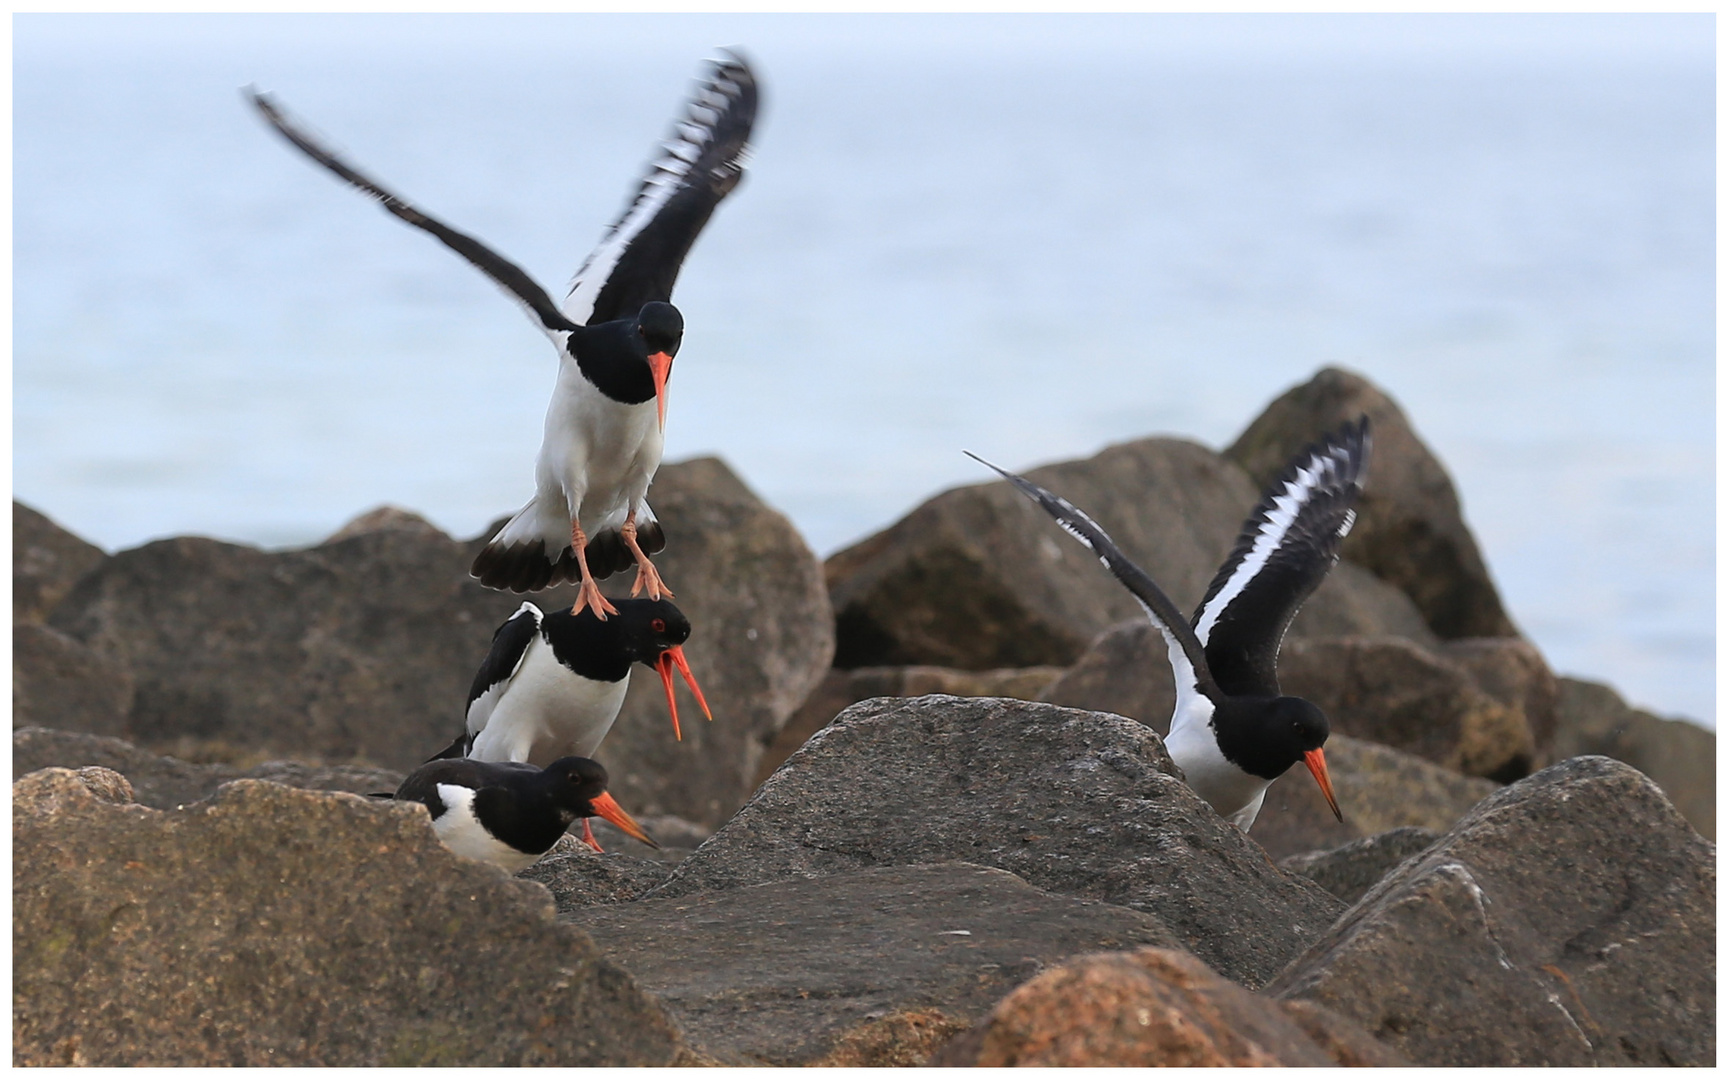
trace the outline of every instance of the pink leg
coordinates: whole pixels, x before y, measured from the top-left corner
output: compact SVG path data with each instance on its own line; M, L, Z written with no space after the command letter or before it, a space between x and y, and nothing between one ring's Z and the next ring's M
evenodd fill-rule
M585 606L592 608L597 619L604 621L608 613L616 614L617 610L600 592L592 578L585 557L586 538L574 517L571 524L572 536L572 549L577 560L580 572L580 582L578 596L571 610L572 615L579 614Z
M590 819L583 817L583 841L595 852L599 854L604 854L604 850L594 836L590 824Z
M632 509L620 531L624 542L635 558L637 566L637 574L630 593L633 598L646 589L651 599L658 600L664 595L669 598L676 596L664 583L656 569L638 545L635 521L636 511Z

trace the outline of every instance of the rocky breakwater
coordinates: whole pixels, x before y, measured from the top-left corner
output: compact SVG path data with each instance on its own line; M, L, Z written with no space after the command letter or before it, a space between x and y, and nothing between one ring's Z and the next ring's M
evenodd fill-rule
M464 544L401 510L374 512L312 548L275 552L195 537L159 541L108 557L25 508L15 507L15 560L15 658L14 723L110 736L191 761L252 765L267 758L407 770L442 748L461 727L468 687L497 627L523 599L484 589L466 574L473 555L492 530ZM685 715L683 743L674 742L659 681L648 669L635 670L624 708L600 755L611 771L615 796L638 814L673 815L713 830L749 796L763 749L827 671L833 647L832 620L818 562L786 519L760 502L719 460L703 459L664 466L655 484L655 507L672 541L658 563L695 628L685 651L716 714L712 725ZM544 608L573 602L573 587L534 596Z

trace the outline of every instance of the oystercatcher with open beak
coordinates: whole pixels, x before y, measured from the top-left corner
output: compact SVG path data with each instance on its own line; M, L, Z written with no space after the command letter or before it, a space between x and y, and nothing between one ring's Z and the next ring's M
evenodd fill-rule
M1249 516L1236 542L1190 622L1146 573L1126 557L1096 523L1071 504L1031 482L969 454L1002 475L1046 510L1063 529L1087 545L1140 603L1165 639L1178 693L1166 747L1196 793L1245 833L1253 825L1269 785L1299 760L1309 768L1337 819L1342 821L1322 750L1330 728L1320 708L1301 698L1281 695L1275 671L1279 645L1297 610L1337 562L1340 544L1352 525L1370 445L1366 416L1304 450L1285 469Z
M603 619L617 610L594 582L636 565L631 595L672 596L647 556L664 548L664 534L644 498L662 457L668 379L684 333L683 316L668 302L683 260L720 201L738 185L744 170L759 95L754 75L743 57L729 52L712 65L624 210L580 268L561 309L527 273L480 242L428 216L356 170L287 119L268 97L254 92L255 106L289 141L326 168L376 199L393 215L436 236L522 302L556 347L560 363L535 472L536 493L477 556L470 572L488 587L523 593L568 580L581 582L573 613L590 607Z
M586 823L590 817L601 817L636 839L657 849L658 845L607 792L608 773L598 762L577 755L555 760L544 768L518 763L436 759L414 770L394 793L397 801L421 801L431 813L434 830L447 848L459 855L492 863L514 873L527 868L545 854L576 819L583 819L588 842L599 852Z

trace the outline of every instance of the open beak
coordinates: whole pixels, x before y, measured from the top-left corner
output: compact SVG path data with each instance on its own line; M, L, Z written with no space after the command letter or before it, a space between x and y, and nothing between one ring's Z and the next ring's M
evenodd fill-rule
M657 849L659 845L616 802L609 793L603 792L588 802L596 815L611 823L631 837Z
M655 666L662 680L677 740L681 741L681 731L675 699L672 672L675 665L700 705L707 719L711 722L712 717L703 694L692 673L684 656L681 646L675 646L662 653Z
M1303 754L1305 763L1317 782L1327 802L1338 821L1343 822L1342 814L1334 794L1322 748L1317 748Z
M649 355L647 359L652 374L657 404L660 430L664 430L666 411L666 386L672 364L672 357L664 352L657 352Z

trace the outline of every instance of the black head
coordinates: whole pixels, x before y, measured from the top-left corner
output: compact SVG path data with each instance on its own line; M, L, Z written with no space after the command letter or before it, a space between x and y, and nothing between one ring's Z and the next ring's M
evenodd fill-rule
M693 631L690 622L677 607L667 600L653 600L640 598L613 601L618 609L617 615L609 617L607 624L615 624L621 647L630 659L652 667L656 666L663 654L687 641Z
M559 805L578 812L577 816L591 816L590 803L605 792L610 779L607 770L598 762L581 756L571 756L555 760L543 770L543 776L551 785L555 802Z
M675 356L680 346L684 328L684 322L678 309L669 303L652 301L642 306L634 329L641 344L644 357L662 352L669 357Z
M1250 774L1269 780L1276 779L1299 761L1304 763L1316 780L1332 812L1342 821L1342 815L1333 792L1323 750L1330 728L1324 713L1312 703L1297 697L1284 696L1273 698L1229 698L1214 715L1213 726L1225 756Z

